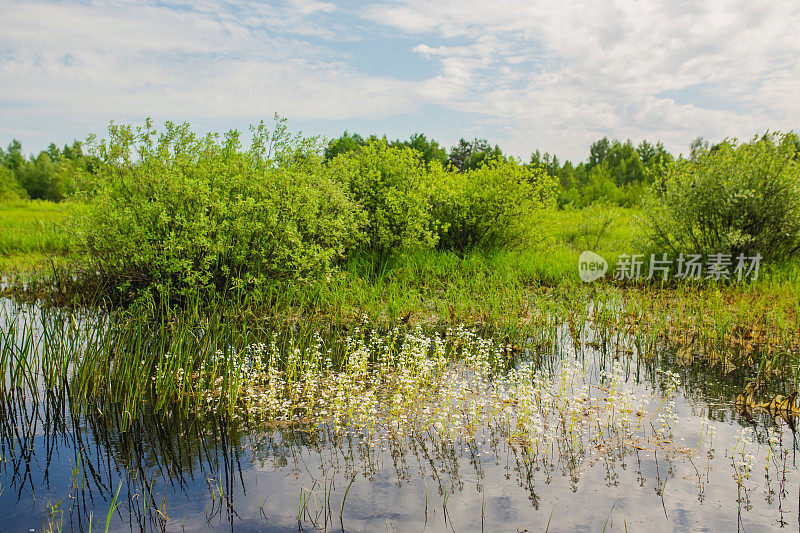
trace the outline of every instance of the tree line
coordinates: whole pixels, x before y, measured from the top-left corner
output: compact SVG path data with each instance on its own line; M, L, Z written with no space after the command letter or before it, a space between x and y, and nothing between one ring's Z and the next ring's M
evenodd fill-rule
M554 154L535 150L525 166L543 170L558 182L557 205L561 208L569 206L580 208L599 202L604 202L628 207L640 205L647 191L661 174L666 165L679 159L666 150L661 142L652 143L646 140L634 145L630 139L624 141L604 137L591 144L587 159L576 164L567 160L562 161ZM94 173L98 163L97 158L84 153L83 144L77 140L61 149L53 143L37 155L23 156L21 143L14 139L5 150L0 147L0 199L15 197L60 201L81 189L78 176ZM330 161L338 155L358 150L380 141L391 147L401 147L414 149L421 162L428 166L434 162L461 172L476 170L489 161L507 158L499 146L478 138L471 140L462 139L448 150L436 141L421 133L415 133L406 140L389 141L385 136L370 135L366 137L346 131L340 136L328 141L324 148L323 161ZM704 150L714 151L719 145L711 145L699 136L690 145L690 159L694 159Z
M60 148L52 142L47 150L43 150L37 155L23 156L21 142L15 139L4 149L0 147L0 200L20 198L38 199L58 202L72 195L83 188L80 176L95 173L98 163L98 158L84 154L83 144L77 140Z

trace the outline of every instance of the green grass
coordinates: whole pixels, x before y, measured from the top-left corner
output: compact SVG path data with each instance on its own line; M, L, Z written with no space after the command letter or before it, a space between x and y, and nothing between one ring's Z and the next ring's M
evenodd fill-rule
M580 210L553 211L546 219L534 244L520 249L458 254L428 250L397 253L382 261L370 254L353 254L329 279L265 283L221 297L229 302L222 306L254 321L267 320L280 323L326 322L341 327L363 321L380 328L413 323L435 328L461 323L488 328L510 338L533 334L550 320L581 322L592 303L605 301L623 305L625 310L593 317L611 328L634 328L653 346L666 340L679 345L713 344L719 350L732 348L763 352L773 359L775 353L797 353L800 327L800 265L766 265L758 282L735 284L616 284L608 274L605 280L586 285L578 277L577 263L580 252L589 248L605 256L612 268L619 253L640 253L635 230L641 210L604 206ZM81 287L75 285L69 269L41 270L49 277L36 277L36 269L48 264L48 256L65 258L69 242L62 223L66 206L44 202L19 202L0 206L3 251L0 270L24 271L25 292L36 297L46 295L58 303L76 302L75 294L87 294L85 303L106 291L90 281ZM141 301L132 309L146 320L158 315L156 302ZM80 265L75 255L66 257ZM210 301L209 308L222 304Z
M19 270L31 271L47 263L47 256L65 255L69 249L69 236L64 226L64 216L67 205L44 201L18 200L0 203L0 271Z
M634 236L633 229L639 210L616 207L605 207L601 209L554 211L545 218L538 244L531 250L492 253L484 262L473 254L458 263L468 271L482 268L481 261L493 268L498 267L504 270L519 269L521 276L544 278L556 280L564 277L578 279L575 266L580 251L592 249L610 257L614 254L630 252ZM18 200L0 203L0 271L13 269L30 270L45 263L47 255L65 255L69 250L69 235L64 225L66 212L75 205L42 201ZM383 270L414 268L418 270L421 262L429 263L423 268L434 272L453 269L455 256L449 253L424 252L412 254L409 264L408 256L393 258L390 265L384 265ZM344 266L345 271L365 272L357 259ZM613 219L607 231L601 231L598 223L607 218Z
M546 225L545 229L551 238L551 242L568 248L579 253L585 250L590 250L602 253L630 253L636 237L637 218L641 215L641 210L637 208L626 208L614 206L598 206L584 209L571 209L554 211L545 219Z

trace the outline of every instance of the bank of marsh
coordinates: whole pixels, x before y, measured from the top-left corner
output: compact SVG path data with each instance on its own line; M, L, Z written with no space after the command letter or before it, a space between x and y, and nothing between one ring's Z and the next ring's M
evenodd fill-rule
M0 505L13 528L298 529L511 529L710 528L786 525L796 518L795 410L784 406L796 399L800 350L800 284L792 236L774 241L756 227L723 238L697 241L704 254L729 244L751 255L756 244L773 243L757 279L614 279L615 257L650 252L655 241L643 233L651 208L614 206L599 202L579 210L562 202L570 198L544 167L500 157L461 169L426 160L411 148L377 140L345 154L323 153L315 140L258 129L253 148L244 150L235 135L198 137L185 125L169 125L161 135L149 124L144 130L112 126L109 142L96 146L91 164L77 169L86 187L63 204L12 202L0 206L3 280L0 316L0 369L3 373L0 433ZM683 205L686 222L696 215L677 190L689 174L703 191L714 184L723 156L761 165L768 158L790 157L788 139L774 137L728 147L664 169L660 209ZM587 249L608 260L609 274L591 284L579 281L578 256ZM769 231L793 228L789 218L772 221ZM686 237L666 234L665 247ZM631 200L647 188L626 188ZM735 189L745 176L725 182Z

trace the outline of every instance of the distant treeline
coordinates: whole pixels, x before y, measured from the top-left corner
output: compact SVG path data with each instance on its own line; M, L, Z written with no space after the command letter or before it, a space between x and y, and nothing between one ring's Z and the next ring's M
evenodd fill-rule
M562 161L553 153L534 151L525 166L543 170L558 182L557 204L561 208L570 206L582 208L597 202L605 202L628 207L640 204L646 192L668 163L674 162L677 158L666 150L661 142L652 143L645 140L635 146L630 140L622 141L605 137L590 145L588 159L575 165L569 160ZM0 147L0 199L16 197L60 201L81 189L78 176L92 174L98 163L97 158L84 153L82 142L76 141L60 150L54 143L37 155L23 156L21 143L15 139L5 150ZM506 158L498 144L492 145L485 139L461 140L448 151L436 141L420 133L413 134L408 140L389 140L373 135L366 137L345 131L341 136L330 140L324 150L323 160L327 162L338 155L358 150L380 140L392 147L406 147L415 150L426 165L436 162L445 167L451 166L461 173L477 169L488 161ZM703 150L714 150L718 145L711 146L701 138L697 138L690 145L692 160Z
M62 150L52 142L48 149L40 152L38 156L31 155L27 158L23 155L21 141L13 140L5 150L0 147L0 200L7 199L24 198L48 200L58 202L81 190L83 186L79 177L87 173L94 174L99 160L95 157L88 156L84 153L81 141L74 141L72 145L65 145Z
M629 139L625 141L604 137L590 145L588 159L576 165L567 160L561 162L556 154L533 152L526 166L543 170L558 182L557 205L561 208L571 206L581 208L597 202L604 202L630 207L641 204L645 194L653 183L664 174L664 168L682 158L669 153L660 141L654 144L645 140L636 145ZM378 140L388 142L392 146L408 147L417 151L426 163L436 161L445 166L451 165L460 172L476 169L486 162L498 158L506 159L498 145L492 146L486 139L462 140L448 151L435 140L428 140L424 134L414 134L407 140L388 141L385 136L380 140L375 134L366 138L346 131L338 138L330 140L325 151L325 160L331 159L339 154L358 149ZM726 141L711 145L700 136L691 141L689 160L695 160L703 153L717 151Z

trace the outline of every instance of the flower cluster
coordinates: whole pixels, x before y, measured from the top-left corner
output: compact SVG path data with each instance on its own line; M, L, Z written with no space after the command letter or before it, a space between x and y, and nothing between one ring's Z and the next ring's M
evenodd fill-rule
M303 349L294 345L280 347L276 337L268 344L251 344L241 355L219 353L200 370L196 379L201 406L212 406L223 399L223 381L237 384L237 417L266 426L320 428L336 432L358 432L369 435L370 442L423 435L454 446L500 438L509 445L524 450L529 461L569 455L573 464L579 457L637 446L644 441L669 438L675 417L674 397L679 381L677 375L667 375L667 391L658 410L647 416L647 397L638 397L627 383L625 371L618 362L601 375L600 384L590 384L586 363L568 353L555 370L540 368L527 360L511 362L513 348L460 326L435 335L424 334L420 328L402 334L397 328L382 336L355 328L335 352L317 336ZM657 416L658 425L644 422Z

